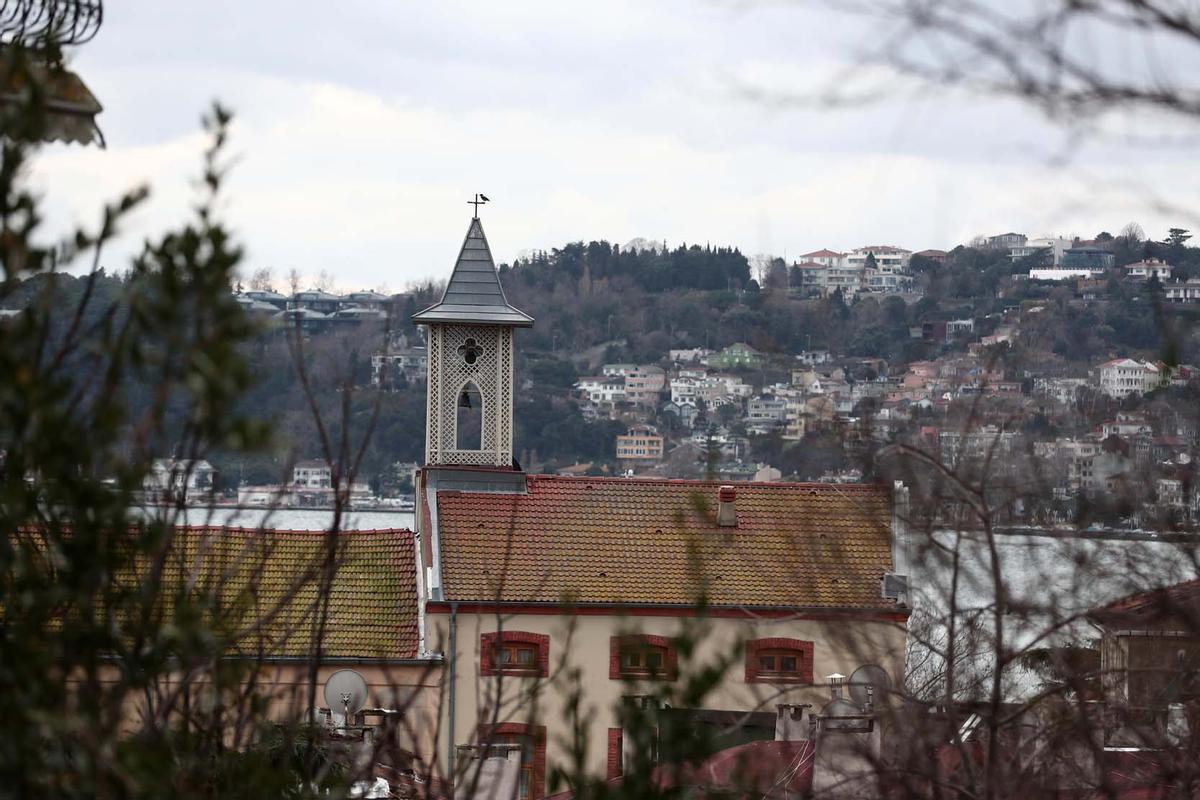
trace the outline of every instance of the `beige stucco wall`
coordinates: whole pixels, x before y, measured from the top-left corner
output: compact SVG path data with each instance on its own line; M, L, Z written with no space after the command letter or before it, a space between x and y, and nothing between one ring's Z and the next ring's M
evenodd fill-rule
M368 686L366 707L404 710L403 720L397 725L397 745L430 763L433 756L441 697L442 665L436 662L424 664L339 663L325 664L318 668L313 705L309 705L310 685L307 664L286 662L264 664L253 677L259 693L266 698L269 718L278 722L294 721L307 718L307 709L327 707L322 691L329 676L340 669L353 669L362 675ZM132 732L141 728L146 707L144 694L132 690L126 695L123 722L127 731ZM155 697L172 697L178 689L178 682L165 675L155 688ZM111 685L119 681L119 668L112 666L101 671L101 682ZM192 681L191 696L198 699L205 695L208 681L202 678ZM377 723L379 718L371 718L368 723Z
M500 701L496 720L527 723L532 712L537 723L547 727L547 765L561 764L566 752L564 745L571 728L565 708L568 669L579 668L584 694L584 717L588 746L587 763L594 774L603 775L607 764L607 729L618 726L615 708L623 694L649 693L609 677L611 636L625 632L678 636L686 625L699 625L702 633L692 666L709 664L733 653L743 640L782 637L813 641L814 686L778 687L744 681L744 659L740 656L725 674L724 681L703 705L709 709L774 711L777 703L812 703L817 710L830 698L824 676L836 672L849 676L860 664L876 663L888 670L897 686L902 676L905 646L904 623L846 618L826 621L800 618L770 619L721 618L702 620L655 616L625 617L602 615L484 614L459 612L457 616L457 659L455 687L449 685L449 665L445 674L447 696L454 691L454 744L470 743L479 723L491 722L499 685ZM500 629L550 635L550 679L480 676L480 635ZM428 648L448 654L450 614L438 613L427 616ZM439 738L439 759L446 759L450 732L445 718ZM680 660L680 673L688 671L688 664ZM441 710L448 715L449 702Z

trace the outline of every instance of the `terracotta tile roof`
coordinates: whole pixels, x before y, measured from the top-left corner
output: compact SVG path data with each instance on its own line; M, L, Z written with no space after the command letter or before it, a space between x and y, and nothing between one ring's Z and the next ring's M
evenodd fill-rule
M171 606L175 592L188 586L212 600L214 627L237 638L231 654L256 655L261 651L265 656L309 656L314 639L313 622L317 615L321 572L327 539L323 532L207 527L175 527L163 571L162 603ZM405 529L343 531L337 536L337 571L330 588L323 648L323 657L414 658L418 647L416 575L413 534ZM139 556L122 578L140 586L152 567L148 557Z
M1173 619L1185 628L1194 630L1200 615L1200 578L1165 587L1157 588L1133 594L1092 610L1088 615L1094 620L1111 627L1120 625L1131 626L1152 625L1160 626Z
M528 476L528 494L438 492L437 505L443 584L447 601L557 602L567 598L583 603L693 604L703 590L713 605L772 607L893 608L892 602L880 599L880 577L891 568L890 535L891 505L887 491L867 485L797 484L736 484L737 528L716 525L717 482Z

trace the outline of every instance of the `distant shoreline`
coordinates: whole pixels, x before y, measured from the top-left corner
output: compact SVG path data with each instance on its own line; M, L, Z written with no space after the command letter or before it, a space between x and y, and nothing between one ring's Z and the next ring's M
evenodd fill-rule
M261 512L276 511L301 511L334 512L335 505L292 506L250 505L232 503L188 504L181 506L170 504L144 503L140 507L159 509L174 509L179 508L190 512L210 510L251 511ZM407 508L396 506L362 505L348 505L342 508L343 512L401 513L410 514L415 513L415 507Z

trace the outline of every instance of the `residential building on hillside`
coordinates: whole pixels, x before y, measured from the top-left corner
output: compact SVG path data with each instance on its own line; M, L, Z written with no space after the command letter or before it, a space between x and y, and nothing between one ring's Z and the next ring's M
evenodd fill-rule
M1164 287L1164 299L1169 302L1176 303L1191 303L1200 302L1200 279L1192 278L1183 281L1168 282Z
M1010 251L1014 248L1024 247L1028 240L1026 235L1011 232L987 237L987 247L994 250L1003 250Z
M848 266L862 268L867 266L869 257L873 256L876 267L882 271L890 273L898 273L907 269L912 252L903 248L887 245L873 245L857 248L846 255L844 263Z
M852 297L864 289L864 266L860 264L853 265L843 264L828 266L812 262L802 262L795 265L800 275L800 283L798 288L810 294L818 294L824 297L840 290L845 297Z
M624 391L626 401L640 405L651 406L656 406L659 399L659 394L665 389L667 380L665 371L660 367L653 365L638 365L624 372Z
M1097 371L1098 385L1101 392L1109 397L1123 398L1133 394L1144 394L1162 386L1166 380L1164 368L1156 363L1130 358L1122 358L1108 361L1100 365Z
M862 281L862 289L867 292L887 294L893 294L912 291L913 285L913 280L910 276L898 273L868 268L864 270Z
M332 467L328 462L321 460L301 460L293 467L292 485L300 487L318 489L328 489L332 487Z
M821 265L827 267L842 266L846 254L826 249L822 249L799 256L800 263L809 262Z
M720 369L727 369L743 367L758 367L765 363L766 356L746 343L738 342L724 348L718 353L708 356L704 363L709 366Z
M627 462L656 462L662 460L664 452L664 439L653 426L637 426L630 429L627 434L617 435L615 445L615 454L618 461Z
M702 379L687 377L679 377L671 380L669 386L671 397L671 402L677 404L690 404L694 406L697 396L697 390Z
M619 375L607 376L601 376L587 376L579 378L575 385L576 390L587 397L592 403L603 404L611 404L625 401L625 378Z
M1153 278L1163 283L1171 279L1174 267L1159 259L1149 258L1128 264L1122 267L1125 278L1131 280L1145 281Z
M914 256L918 256L938 263L943 264L947 261L949 254L947 251L936 249L927 249L911 254Z
M928 341L945 343L960 338L970 336L974 331L974 319L960 319L958 320L938 320L926 321L922 323L922 338Z
M1132 461L1123 453L1103 451L1090 455L1080 455L1071 459L1068 479L1071 492L1088 494L1107 493L1120 493L1134 466Z
M265 320L273 318L280 314L280 310L275 306L267 302L253 299L244 294L234 294L234 299L248 316L260 320Z
M784 399L768 396L764 396L749 400L747 407L747 421L752 426L764 426L769 428L784 422L786 418L787 404Z
M1009 252L1010 260L1014 262L1034 256L1039 256L1046 267L1058 267L1062 262L1064 253L1073 243L1073 239L1058 237L1044 237L1040 238L1029 239L1022 245L1011 247Z
M703 348L686 348L682 349L672 349L668 351L668 357L672 362L679 363L695 363L700 362L702 358L712 354L713 351Z
M1064 251L1060 266L1066 269L1084 269L1101 270L1111 268L1115 262L1115 257L1113 253L1101 247L1082 245L1068 248Z
M1142 415L1123 412L1118 412L1114 419L1103 422L1100 427L1100 432L1103 439L1114 435L1126 438L1137 436L1148 436L1153 433L1153 429Z
M401 337L397 347L386 352L376 354L372 356L372 383L377 386L390 387L407 382L424 381L428 370L428 356L426 348L422 346L409 346L406 337Z
M796 356L796 359L802 364L809 366L815 366L821 364L829 363L833 358L832 353L828 350L805 350Z
M341 308L349 306L370 310L381 311L386 311L388 305L392 302L393 298L389 296L375 291L369 290L350 292L342 296Z
M288 306L289 298L286 296L270 290L249 290L241 293L241 297L247 298L250 300L266 304L274 308L278 311L286 310Z
M1034 395L1049 397L1060 403L1072 403L1081 389L1088 385L1088 379L1073 377L1039 377L1033 379L1032 389Z
M179 502L206 501L212 499L217 471L207 460L165 458L153 460L149 470L143 479L143 490L152 502L175 503Z
M687 402L681 403L677 403L673 401L669 401L663 405L659 412L665 417L669 416L677 420L679 427L686 430L691 429L699 412L697 406L693 403Z
M302 291L294 294L288 304L288 310L305 310L317 312L328 316L339 310L342 299L337 295L321 290L315 289L314 290Z

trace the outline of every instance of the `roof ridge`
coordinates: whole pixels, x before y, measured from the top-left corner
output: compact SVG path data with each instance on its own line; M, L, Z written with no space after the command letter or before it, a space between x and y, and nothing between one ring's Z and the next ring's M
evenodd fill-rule
M858 491L870 490L886 491L886 487L880 484L823 482L819 481L762 481L748 482L717 479L658 478L638 476L591 476L531 474L526 477L527 481L599 482L611 484L627 483L631 484L714 486L732 485L736 487L785 489L792 488L821 488Z

